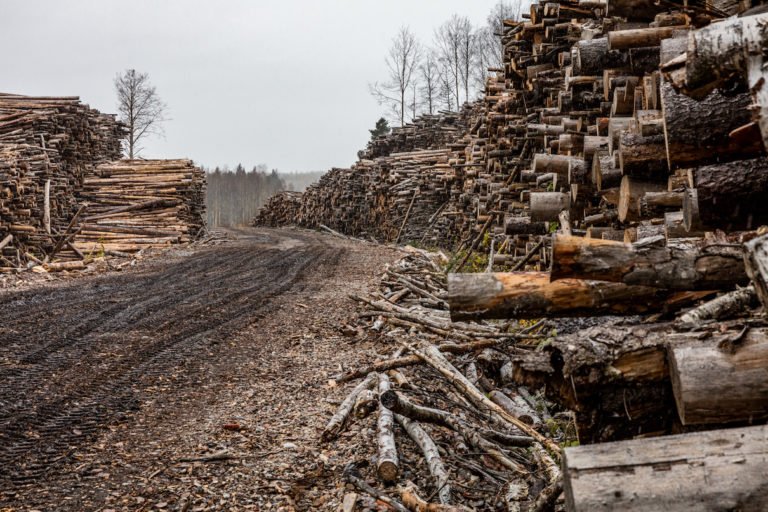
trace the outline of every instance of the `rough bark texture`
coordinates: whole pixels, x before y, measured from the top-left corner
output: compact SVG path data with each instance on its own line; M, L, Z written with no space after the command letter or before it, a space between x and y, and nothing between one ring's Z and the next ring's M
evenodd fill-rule
M718 424L759 421L768 417L768 333L763 329L751 329L742 337L719 345L710 341L683 346L671 347L668 354L673 388L679 416L683 425Z
M527 319L546 317L571 317L603 315L630 315L677 309L685 305L685 301L680 300L680 294L674 294L658 288L643 286L628 286L622 283L613 283L575 279L563 279L551 283L548 272L519 272L515 273L448 274L448 299L452 320L508 318Z
M708 290L729 289L746 283L748 279L744 268L743 253L739 247L691 244L663 246L664 238L650 239L634 244L626 244L618 242L554 235L551 280L567 278L598 280L679 290Z
M437 447L429 435L416 422L412 421L407 418L400 415L395 415L396 419L403 427L411 438L421 450L424 456L431 475L435 480L435 485L440 503L445 505L449 505L451 501L451 488L449 484L449 477L441 458Z
M756 294L762 304L764 309L768 311L768 235L763 235L745 244L745 253L744 257L746 270L748 275L753 282Z
M377 425L378 429L378 449L377 472L379 478L386 482L392 482L396 480L399 472L399 459L393 430L394 426L394 417L392 411L379 402L379 413ZM390 381L386 374L379 374L379 398L390 390Z
M768 457L768 426L702 432L662 438L634 440L600 445L569 448L565 450L564 488L567 510L574 512L591 512L599 510L646 511L732 511L757 512L768 509L768 478L765 471L765 464Z

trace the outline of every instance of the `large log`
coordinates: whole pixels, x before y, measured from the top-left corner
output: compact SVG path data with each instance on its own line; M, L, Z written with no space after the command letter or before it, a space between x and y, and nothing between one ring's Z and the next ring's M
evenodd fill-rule
M699 101L676 91L669 82L661 81L661 97L666 145L666 157L672 169L745 158L759 155L763 149L762 144L759 138L751 145L746 145L730 136L731 132L751 121L750 107L753 101L747 91L726 94L716 89Z
M708 290L731 289L748 281L744 266L743 255L740 247L701 244L663 245L664 237L651 238L634 244L559 235L554 235L551 277L553 281L560 279L587 279L679 290Z
M666 179L668 172L664 139L663 135L655 135L647 137L629 132L625 132L620 135L619 144L619 165L624 175L642 179L659 180Z
M764 329L749 329L742 337L730 343L717 344L709 341L670 347L669 355L671 379L679 416L683 425L718 424L759 421L768 417L768 332Z
M570 193L553 192L537 192L530 194L530 202L531 222L552 221L557 221L561 211L571 209L571 197Z
M544 272L512 272L514 273L448 274L448 301L453 321L504 318L525 319L547 317L570 317L612 315L629 315L649 313L665 309L673 310L685 306L686 302L681 295L646 286L628 286L622 283L613 283L575 279L562 279L551 283L549 274Z
M754 159L703 166L689 170L690 179L696 191L698 218L703 226L728 230L750 230L768 222L768 202L764 200L768 192L768 156Z
M592 512L597 510L650 511L663 510L667 512L733 510L756 512L768 509L768 477L764 467L768 456L768 426L702 432L650 439L643 439L565 449L564 459L564 487L567 510L574 512Z

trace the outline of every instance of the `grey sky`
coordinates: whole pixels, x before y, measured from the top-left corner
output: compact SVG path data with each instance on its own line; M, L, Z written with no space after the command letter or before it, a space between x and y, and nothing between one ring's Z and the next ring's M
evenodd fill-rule
M145 144L144 157L189 157L206 166L242 163L248 167L262 162L281 171L321 170L351 164L368 139L368 132L383 110L369 94L367 83L385 79L384 57L398 28L405 23L425 42L431 41L433 29L454 13L468 16L475 24L483 23L496 0L161 0L45 0L0 0L0 47L4 48L0 78L0 91L32 95L79 95L83 101L105 112L116 112L112 80L117 72L131 67L146 73L170 108L165 139L154 138Z

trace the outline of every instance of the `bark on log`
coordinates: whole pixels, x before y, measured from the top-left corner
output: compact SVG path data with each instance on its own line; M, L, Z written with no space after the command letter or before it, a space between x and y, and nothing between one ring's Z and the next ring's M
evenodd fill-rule
M642 47L659 46L662 39L671 37L676 30L686 28L685 26L669 26L665 27L654 27L616 31L608 32L608 41L610 49L625 49Z
M435 485L440 503L445 505L449 505L451 501L451 488L449 482L449 477L441 458L437 447L427 432L423 430L419 424L403 416L395 414L395 417L422 452L430 472L435 481Z
M353 408L359 394L363 391L374 387L378 381L378 375L375 373L370 373L366 379L359 383L345 399L339 407L337 411L328 422L321 436L322 440L327 442L336 438L342 430Z
M768 426L693 433L668 437L635 440L566 449L564 459L564 490L567 510L574 512L604 510L640 511L663 510L670 512L697 510L738 510L748 512L756 512L768 509L768 481L765 470L765 463L768 458Z
M575 279L564 279L551 282L549 274L544 272L521 272L517 273L448 274L448 299L452 321L507 318L526 319L546 317L568 317L642 314L659 311L667 308L671 310L685 306L680 296L657 288Z
M698 216L703 226L728 230L751 230L762 224L768 223L768 203L765 199L768 189L768 156L755 159L703 166L690 170L690 178L696 191Z
M571 206L571 198L570 193L552 192L538 192L530 194L531 222L552 221L557 221L560 212L564 210L569 210Z
M757 296L753 285L748 287L724 294L689 311L680 317L680 322L696 325L709 320L717 320L731 317L757 304Z
M699 101L676 91L671 83L662 80L661 87L661 97L666 145L665 153L671 169L746 158L759 155L763 150L761 141L748 146L730 138L731 131L751 122L751 113L749 109L753 101L747 91L727 95L718 90L713 91Z
M589 279L677 290L708 290L731 289L738 285L746 284L747 280L741 248L717 245L661 246L665 238L651 239L634 244L625 244L619 242L553 235L553 258L550 279Z
M749 329L742 338L724 346L709 342L671 347L668 353L672 385L680 419L683 425L719 424L760 421L768 417L768 332L763 329Z
M754 286L756 294L762 305L765 311L768 311L768 236L767 234L750 241L745 244L745 252L744 256L746 271Z
M378 433L377 439L378 443L377 473L380 479L385 482L392 482L397 480L399 469L399 460L394 433L394 417L392 411L386 407L380 400L378 411L378 419L377 423ZM379 397L390 391L390 381L386 374L379 374Z

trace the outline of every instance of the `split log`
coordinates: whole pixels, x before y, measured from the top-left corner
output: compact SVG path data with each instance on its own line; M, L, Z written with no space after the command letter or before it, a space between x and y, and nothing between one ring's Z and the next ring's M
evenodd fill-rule
M740 247L713 245L663 246L664 238L650 239L634 244L592 239L553 235L553 256L550 279L588 279L678 290L709 290L730 289L738 285L745 285L748 279L744 267L743 254Z
M756 512L768 508L768 482L764 468L768 452L768 426L711 431L657 438L635 440L566 449L564 459L564 490L567 509L573 512L603 510L662 510L673 512L688 510L740 510Z
M707 342L671 347L669 353L671 379L679 416L683 425L722 424L737 422L753 422L768 418L768 332L763 329L749 329L742 337L720 345Z
M549 274L544 272L521 272L517 273L448 274L448 301L453 321L505 318L526 319L546 317L570 317L612 315L630 315L657 312L666 308L672 310L685 306L682 296L647 286L629 286L624 284L574 279L564 279L551 282Z
M378 419L377 423L378 431L378 448L377 473L380 479L385 482L392 482L397 480L399 469L399 459L394 434L394 417L392 411L388 408L380 401L378 411ZM390 382L388 377L383 373L379 375L379 397L383 396L390 391Z

